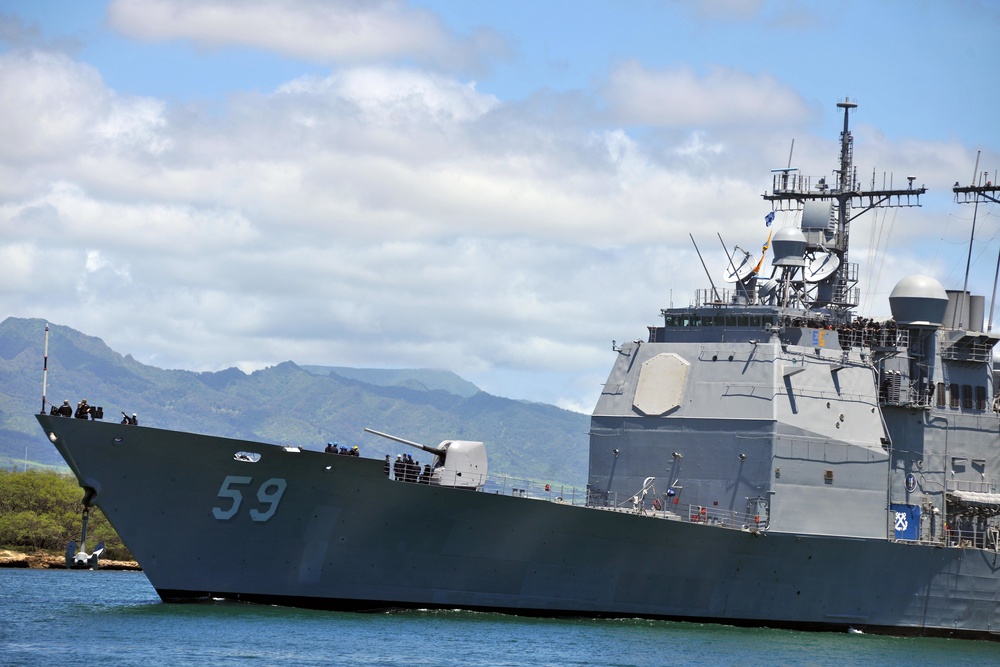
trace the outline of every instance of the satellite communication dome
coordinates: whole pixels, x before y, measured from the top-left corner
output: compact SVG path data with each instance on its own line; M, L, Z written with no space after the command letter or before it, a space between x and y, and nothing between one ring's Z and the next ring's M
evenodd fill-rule
M935 328L941 328L948 303L948 296L940 282L930 276L922 275L912 275L899 280L889 296L890 307L893 317L899 325Z
M798 228L790 227L776 231L772 239L772 247L774 255L773 266L798 266L802 267L806 265L806 261L804 257L807 246L807 241L804 234Z

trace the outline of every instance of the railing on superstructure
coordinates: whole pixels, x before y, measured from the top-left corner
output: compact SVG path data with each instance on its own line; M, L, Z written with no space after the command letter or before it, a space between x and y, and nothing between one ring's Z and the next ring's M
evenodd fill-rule
M573 486L547 484L508 476L497 476L487 479L480 492L589 508L596 510L638 515L646 517L694 523L702 525L757 532L767 530L767 518L748 512L740 512L719 508L669 502L657 509L657 503L650 502L636 503L635 496L615 493L595 493ZM399 482L421 484L404 477ZM430 484L437 487L447 485Z
M955 499L952 493L971 492L988 496L996 496L998 489L997 480L953 480L946 480L945 491L947 498L947 517L942 517L930 501L926 499L921 508L923 514L920 534L917 539L898 538L893 541L915 544L957 548L976 548L1000 553L1000 505L993 500L980 504L967 504Z
M941 344L940 353L942 359L952 361L986 363L991 360L996 339L991 340L988 336L978 337L967 336L952 343Z
M897 327L894 321L890 320L883 322L859 318L838 328L838 337L843 348L860 348L885 351L898 350L908 348L910 343L908 330Z
M634 495L619 501L618 494L592 494L590 507L604 511L633 514L655 518L692 523L708 526L756 532L766 531L768 527L767 518L748 511L743 512L716 507L670 502L669 496L665 505L636 502Z
M696 289L694 307L698 308L703 307L714 307L718 308L730 306L745 306L756 299L755 293L750 291L734 289L722 287L723 288L702 288Z

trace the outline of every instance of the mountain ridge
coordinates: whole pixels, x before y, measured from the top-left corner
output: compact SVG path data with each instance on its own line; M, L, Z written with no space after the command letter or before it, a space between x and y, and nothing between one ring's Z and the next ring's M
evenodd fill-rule
M49 323L48 400L56 406L68 399L74 407L81 398L104 409L105 419L118 419L121 412L137 413L141 425L321 450L328 440L361 447L362 455L378 458L403 447L364 432L365 426L432 446L445 439L483 440L488 448L491 474L579 486L586 484L588 416L553 406L492 396L452 372L428 369L360 369L296 364L290 360L247 374L236 368L207 372L156 368L110 349L102 340L65 326ZM0 465L19 466L24 457L43 465L63 463L39 429L33 415L40 409L45 320L9 317L0 323Z

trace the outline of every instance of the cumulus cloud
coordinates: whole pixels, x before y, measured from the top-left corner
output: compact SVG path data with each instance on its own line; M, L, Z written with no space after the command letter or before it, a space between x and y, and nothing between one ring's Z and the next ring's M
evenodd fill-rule
M428 10L410 7L397 0L343 0L319 2L300 0L113 0L107 8L110 25L128 36L151 41L188 40L205 47L243 46L263 49L320 63L351 63L403 60L462 70L475 69L483 65L484 57L497 57L507 53L507 47L494 32L483 29L470 36L455 35L445 27L437 16Z
M684 127L771 124L779 117L786 123L799 123L809 115L808 105L790 88L768 75L756 75L721 67L714 67L702 77L689 67L652 70L633 60L621 64L611 74L604 90L615 119L620 123L656 126L679 126Z
M811 103L778 79L732 68L648 67L637 61L622 62L597 87L603 98L546 93L511 102L483 91L470 79L412 63L462 58L474 38L452 35L433 14L396 3L117 1L109 6L111 23L126 35L149 40L187 39L206 47L243 45L339 65L328 74L296 77L269 91L245 90L209 107L121 93L109 87L96 69L62 54L30 50L0 53L0 291L12 315L39 316L103 337L119 351L160 366L212 371L234 365L249 370L288 359L314 364L450 368L493 392L589 409L610 364L610 341L642 338L663 307L683 304L707 282L687 235L694 232L716 280L725 266L714 232L747 248L761 247L767 170L788 160L789 125L807 131L817 116ZM954 143L892 142L859 125L868 164L907 165L930 185L970 156ZM801 132L796 153L821 156L819 175L830 173L837 142ZM880 228L857 227L858 262ZM928 217L893 232L915 237L933 227ZM406 37L385 38L406 27Z
M0 55L0 105L4 110L3 140L0 144L0 158L5 161L48 160L76 154L89 139L90 131L96 120L105 114L110 96L95 68L80 64L60 53L30 50L9 52Z

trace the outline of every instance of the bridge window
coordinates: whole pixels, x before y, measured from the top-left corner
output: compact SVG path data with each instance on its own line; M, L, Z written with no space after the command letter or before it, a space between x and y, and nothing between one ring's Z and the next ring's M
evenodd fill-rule
M982 386L977 386L975 389L975 409L980 410L985 410L987 406L986 403L986 387Z
M949 407L953 409L957 409L960 404L960 400L959 385L953 383L949 385Z
M944 408L946 402L945 387L944 383L939 382L936 386L936 407L940 408Z
M970 385L962 385L962 407L965 409L971 409L973 404L973 400L972 389Z

